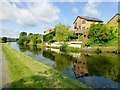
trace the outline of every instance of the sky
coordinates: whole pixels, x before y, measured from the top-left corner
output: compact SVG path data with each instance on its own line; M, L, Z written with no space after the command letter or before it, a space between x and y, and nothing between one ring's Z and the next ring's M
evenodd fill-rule
M72 27L70 28L72 31L74 26L73 23L77 16L85 16L94 17L100 19L106 23L117 13L118 13L118 1L120 0L58 0L51 0L53 1L47 0L6 0L2 0L2 2L0 2L0 36L12 37L14 38L19 37L20 32L35 33L43 34L45 30L49 29L50 28L54 28L56 24L62 23L66 25L70 25Z

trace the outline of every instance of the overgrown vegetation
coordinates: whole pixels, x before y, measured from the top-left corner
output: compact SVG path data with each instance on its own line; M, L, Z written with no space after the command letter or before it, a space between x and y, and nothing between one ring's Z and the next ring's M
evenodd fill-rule
M116 45L117 47L118 43L118 24L117 23L115 24L92 24L88 32L88 36L89 40L86 42L85 46L97 46L95 45L100 46L105 46L114 45L115 46Z
M4 43L8 42L7 41L7 37L2 37L2 38L1 42Z
M57 24L53 30L53 31L48 34L44 35L43 37L43 41L50 43L55 42L64 42L73 40L78 38L78 36L70 30L70 26L69 25L65 25L60 23L61 24Z
M65 52L80 52L80 48L75 47L71 47L67 45L69 44L62 44L61 48L60 46L60 51Z
M61 74L57 71L56 71L53 69L37 61L26 55L22 53L17 51L9 46L10 45L4 44L2 47L6 57L8 63L10 79L10 88L83 88L90 89L78 81L76 81L65 75Z
M20 35L18 42L17 40L18 44L23 45L30 45L37 46L37 44L41 44L43 40L41 39L43 39L41 34L35 34L29 33L28 37L26 32L21 32Z

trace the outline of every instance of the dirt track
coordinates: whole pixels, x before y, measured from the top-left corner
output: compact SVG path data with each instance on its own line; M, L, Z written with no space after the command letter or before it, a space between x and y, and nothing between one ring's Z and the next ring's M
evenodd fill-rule
M6 62L4 54L2 52L2 48L0 43L0 89L3 88L4 88L8 87L9 79L8 71L7 68L8 70L7 62Z

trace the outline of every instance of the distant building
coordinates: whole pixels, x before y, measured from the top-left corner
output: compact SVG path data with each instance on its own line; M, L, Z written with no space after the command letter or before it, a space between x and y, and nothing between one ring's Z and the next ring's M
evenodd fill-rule
M91 17L88 17L78 16L74 22L73 25L74 23L74 32L78 35L84 34L82 33L89 28L92 23L96 24L101 23L103 23L103 21L99 19Z
M44 35L49 34L49 33L54 31L54 30L50 28L51 29L49 29L45 31L44 30Z
M109 24L113 24L117 22L120 18L120 14L118 12L116 15L111 18L108 22Z

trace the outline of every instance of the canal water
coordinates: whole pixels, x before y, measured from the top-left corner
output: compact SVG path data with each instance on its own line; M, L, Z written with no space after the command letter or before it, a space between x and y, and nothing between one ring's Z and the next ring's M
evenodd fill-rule
M10 45L10 46L16 49L16 50L24 53L38 61L53 68L58 71L71 77L72 78L81 82L88 86L89 86L95 89L100 88L118 88L120 84L120 75L118 72L120 69L118 61L118 55L114 54L107 54L109 53L104 54L86 53L78 52L80 53L64 53L59 51L59 49L51 49L47 48L43 49L38 49L35 47L21 46L16 43L17 42L13 42L8 44Z

